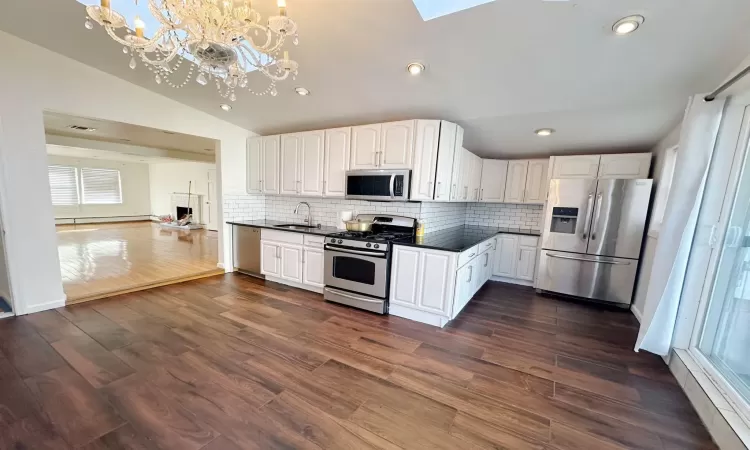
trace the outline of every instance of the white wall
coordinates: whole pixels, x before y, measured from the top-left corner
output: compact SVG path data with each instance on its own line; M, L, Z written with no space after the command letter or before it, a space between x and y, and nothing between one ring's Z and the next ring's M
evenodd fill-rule
M77 167L79 170L84 167L91 168L102 168L120 170L122 197L123 203L112 205L88 205L66 206L53 206L55 219L68 218L130 217L135 216L149 216L151 209L149 186L149 164L114 161L110 161L99 159L76 158L52 155L48 155L48 161L50 165L59 165Z
M640 322L645 305L647 290L652 268L657 241L658 237L654 233L646 236L645 244L641 256L641 260L636 287L635 296L631 309ZM665 160L666 150L678 144L681 127L681 122L663 139L650 151L654 154L655 161L652 167L652 177L654 181L652 192L652 208L655 194L658 187L660 174ZM649 224L645 227L648 231Z
M6 248L16 311L21 314L62 306L65 298L62 286L47 171L48 157L46 150L42 111L47 110L80 116L110 120L200 136L219 140L217 159L219 183L217 195L245 193L245 141L253 133L103 72L0 31L0 45L3 55L3 65L0 74L0 176L0 200L5 210ZM226 226L219 230L220 255L227 267L231 267L231 242L222 238L230 229Z
M13 308L12 299L8 275L8 269L6 263L6 258L3 228L2 208L0 208L0 296L10 303Z
M208 181L207 174L209 170L216 169L216 164L192 162L176 162L174 163L154 163L149 165L150 181L151 179L150 190L151 214L156 216L161 215L174 214L171 208L171 193L187 193L190 182L192 182L191 193L208 197Z

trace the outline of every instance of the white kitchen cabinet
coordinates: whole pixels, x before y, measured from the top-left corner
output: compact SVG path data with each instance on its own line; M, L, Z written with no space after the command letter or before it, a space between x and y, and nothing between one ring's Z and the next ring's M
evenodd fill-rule
M280 244L269 242L261 242L261 273L265 275L276 276L280 276L281 259Z
M451 192L452 180L454 169L454 161L457 148L456 144L459 140L459 132L461 143L463 139L463 129L455 124L445 121L441 121L437 158L437 163L435 181L435 190L434 199L437 201L451 201Z
M468 160L468 152L466 149L457 147L455 151L452 176L451 179L451 201L463 201L464 195L463 180L464 164L466 164Z
M324 151L325 131L315 131L300 133L301 147L299 166L299 194L303 196L319 196L323 195L324 158Z
M480 198L481 181L483 166L483 159L476 155L474 155L474 164L472 172L472 187L474 194L473 201L478 202Z
M280 250L281 256L281 267L279 277L285 280L300 283L302 282L302 246L282 245Z
M502 234L496 237L497 241L497 247L495 253L495 259L493 267L493 275L498 276L512 278L516 278L516 271L518 256L518 241L517 236Z
M477 277L477 257L467 263L456 272L455 292L454 297L454 303L451 315L452 319L456 317L470 301L473 295Z
M407 121L391 122L381 124L380 151L377 159L377 168L382 169L412 169L413 158L415 127L415 120L405 120Z
M282 195L297 195L299 192L299 183L300 177L299 173L301 148L301 136L298 134L281 135L280 168L280 189L279 193Z
M598 178L603 179L645 179L649 177L652 156L651 153L631 153L628 154L601 155L598 171Z
M529 246L519 245L518 250L518 263L515 278L528 281L533 281L535 272L537 250L536 246L531 247Z
M508 162L508 167L505 192L505 203L523 203L526 186L526 182L528 167L528 160L516 160Z
M458 201L473 202L478 201L481 173L481 160L482 159L465 149L461 149L462 153L461 164L459 169L461 173L459 178L460 182L459 196Z
M262 170L261 176L262 194L279 194L280 188L279 178L280 144L280 136L266 136L262 138L261 161Z
M419 283L418 276L420 268L420 249L413 247L394 246L393 248L390 303L394 305L401 305L416 308L417 304L418 288Z
M433 200L435 193L435 183L439 145L441 130L441 122L436 120L418 120L416 126L416 133L414 151L414 167L412 171L411 188L411 200Z
M323 288L325 284L324 279L324 253L323 249L304 247L303 250L303 259L302 263L303 269L302 283L321 288Z
M373 169L377 168L377 162L381 146L380 140L381 138L381 124L371 124L373 125L356 126L351 128L351 153L350 166L351 170L358 170Z
M552 179L577 178L597 178L599 170L600 159L600 155L577 155L573 156L555 156L551 158L552 168Z
M262 174L263 168L262 159L263 137L259 136L247 138L247 192L258 194L262 193Z
M536 159L534 160L529 160L526 177L526 182L523 203L541 204L545 203L548 190L548 173L549 159Z
M480 280L479 286L477 289L481 287L484 283L490 279L492 275L495 255L495 251L494 246L497 245L493 242L492 248L479 255L478 259L480 267L479 268Z
M331 129L325 130L324 170L323 179L323 195L329 197L344 197L346 190L346 171L349 170L351 134L351 127L345 127L343 128Z
M417 308L426 311L450 316L452 304L453 283L456 261L454 253L432 250L422 250L420 254L419 281L417 299Z
M506 181L508 169L508 161L500 160L495 160L485 159L482 165L482 169L480 193L479 201L488 203L493 202L505 202L505 197Z

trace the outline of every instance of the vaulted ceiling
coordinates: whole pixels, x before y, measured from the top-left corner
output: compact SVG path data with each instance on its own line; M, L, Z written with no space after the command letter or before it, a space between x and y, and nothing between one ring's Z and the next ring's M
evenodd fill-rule
M750 3L745 0L627 0L572 0L567 2L534 0L499 0L443 17L424 22L411 0L287 0L289 15L299 23L301 45L289 48L292 57L300 63L299 79L280 83L278 97L240 94L231 113L218 109L222 101L213 87L192 83L180 91L156 84L146 68L128 69L128 59L97 25L92 32L84 28L85 9L74 0L5 1L0 16L0 29L261 134L278 133L409 118L439 118L455 121L466 128L465 147L483 156L523 156L649 148L680 121L689 94L712 90L750 51ZM615 36L610 29L617 19L632 14L642 14L647 21L630 36ZM404 68L411 61L422 61L428 68L421 77L410 77ZM537 137L533 131L546 126L558 131L548 138ZM253 0L266 13L271 12L276 0ZM294 86L303 86L312 92L307 98L294 94ZM263 81L257 73L252 83Z

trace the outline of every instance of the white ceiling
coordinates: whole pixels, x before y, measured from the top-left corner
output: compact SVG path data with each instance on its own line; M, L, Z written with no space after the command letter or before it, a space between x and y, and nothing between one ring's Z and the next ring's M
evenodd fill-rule
M197 153L203 155L215 155L216 140L135 125L106 120L85 118L59 113L45 111L43 114L44 118L45 132L52 135L123 144L184 152ZM71 125L82 126L94 129L90 131L77 130L69 128Z
M213 87L194 84L178 91L155 83L146 68L128 69L128 59L97 25L91 32L84 28L85 10L74 0L4 1L0 22L1 29L256 132L267 134L407 118L441 118L455 121L466 128L465 147L484 156L520 156L649 148L679 122L689 94L713 89L750 51L750 3L746 0L573 0L569 2L544 2L540 0L500 0L425 22L410 0L287 0L289 15L300 23L300 46L289 48L292 57L301 64L299 80L280 83L278 97L258 97L242 93L229 114L217 108L222 100ZM618 18L641 13L647 20L636 33L626 37L612 35L611 26ZM407 76L405 65L414 59L425 63L427 71L419 78ZM533 130L543 127L557 128L557 133L545 139L533 135ZM253 0L265 12L271 11L276 0ZM292 91L298 85L309 89L313 95L301 98Z

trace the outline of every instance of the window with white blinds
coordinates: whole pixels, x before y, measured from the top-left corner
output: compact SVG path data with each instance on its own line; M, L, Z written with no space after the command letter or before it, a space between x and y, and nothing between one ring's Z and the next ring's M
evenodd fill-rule
M120 175L120 170L92 168L81 168L81 175L82 197L82 204L122 204L122 199Z
M55 206L70 206L79 204L79 195L77 179L77 170L75 167L63 166L53 166L48 166L49 185L50 183L52 203Z

